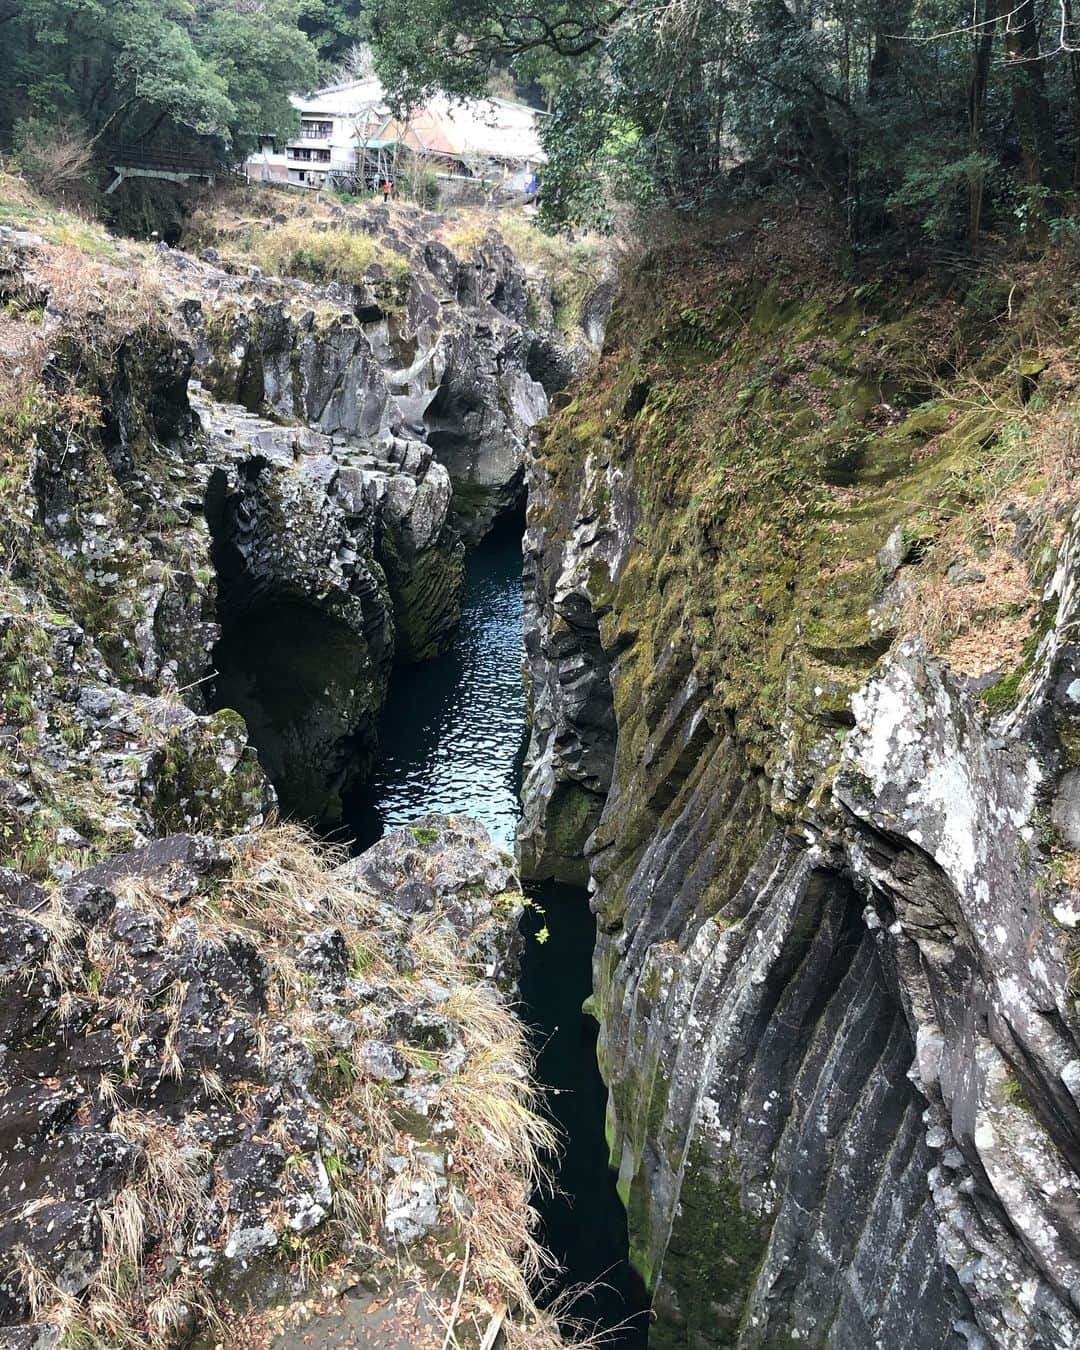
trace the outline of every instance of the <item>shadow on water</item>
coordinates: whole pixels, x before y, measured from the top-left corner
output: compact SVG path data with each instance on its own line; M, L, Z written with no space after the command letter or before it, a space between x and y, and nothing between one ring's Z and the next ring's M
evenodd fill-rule
M620 1327L604 1344L624 1350L646 1346L646 1295L642 1282L629 1264L626 1216L616 1191L614 1174L608 1167L604 1125L607 1095L596 1064L597 1024L580 1010L591 989L591 960L596 927L583 889L548 883L528 888L538 908L526 913L527 948L521 979L523 1013L535 1028L538 1076L549 1092L550 1112L561 1131L564 1147L555 1194L538 1200L546 1244L566 1272L561 1287L592 1286L571 1304L571 1316L604 1329ZM537 943L535 935L542 924L548 928L547 942Z
M526 737L526 708L521 676L522 641L521 526L515 523L492 533L468 558L462 621L453 650L435 661L395 671L379 730L380 758L366 784L345 804L345 818L359 848L367 847L385 832L432 811L476 816L499 847L511 852L519 810L518 794ZM591 958L596 930L584 891L547 884L530 891L539 908L526 913L521 1015L534 1027L540 1080L551 1089L550 1110L564 1137L556 1194L536 1197L546 1243L566 1270L557 1291L598 1285L569 1306L570 1316L610 1333L604 1343L620 1350L644 1348L644 1289L629 1265L625 1215L608 1166L604 1132L605 1092L596 1064L594 1023L580 1012L591 989ZM545 923L551 936L541 944L535 934ZM634 1325L610 1332L630 1316Z

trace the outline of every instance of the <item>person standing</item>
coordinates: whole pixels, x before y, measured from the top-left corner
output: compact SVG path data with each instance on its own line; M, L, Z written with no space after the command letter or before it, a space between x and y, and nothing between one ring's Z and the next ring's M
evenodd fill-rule
M384 204L388 204L392 190L393 185L390 179L385 179L382 185Z

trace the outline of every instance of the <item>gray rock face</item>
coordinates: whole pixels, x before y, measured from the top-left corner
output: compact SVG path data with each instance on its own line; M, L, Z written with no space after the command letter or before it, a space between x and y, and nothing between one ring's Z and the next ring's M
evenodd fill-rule
M1045 604L1053 616L1013 712L991 721L979 697L913 643L898 646L851 703L855 726L834 750L790 746L771 784L750 773L728 728L710 724L691 666L672 651L655 651L648 706L622 686L621 652L638 636L609 617L613 593L634 553L633 491L590 462L567 500L555 500L539 470L530 479L528 646L535 712L519 851L527 874L574 876L574 853L585 847L599 929L593 974L601 1067L610 1090L608 1132L629 1217L632 1255L654 1292L650 1346L1005 1347L1027 1350L1080 1345L1079 1025L1073 980L1080 899L1052 870L1046 821L1066 845L1072 836L1075 790L1069 750L1080 709L1075 623L1079 523L1071 524ZM823 774L820 788L795 795L794 756ZM648 829L625 830L627 800L645 805ZM633 735L634 754L618 753L620 737ZM896 544L882 570L903 558Z
M414 976L440 933L457 950L500 949L506 978L514 978L520 894L504 895L517 881L475 822L428 816L422 824L423 846L406 829L336 871L318 865L295 834L262 832L226 841L177 834L79 874L52 894L10 876L0 906L0 966L21 991L0 1016L0 1338L60 1333L82 1294L109 1295L118 1260L126 1260L124 1296L148 1307L168 1288L183 1289L198 1307L208 1282L258 1297L257 1273L272 1255L287 1261L299 1238L326 1228L330 1215L379 1215L387 1249L452 1232L451 1183L464 1196L468 1147L449 1109L455 1075L469 1067L471 1030L453 1012L450 989ZM420 860L438 878L418 913L402 901ZM458 977L495 1011L504 1005L474 964L464 960ZM166 1337L190 1335L192 1313L161 1305L159 1330ZM275 879L301 867L308 890L275 892ZM388 1114L381 1127L364 1115L363 1083ZM412 1131L388 1117L422 1121ZM289 902L289 919L273 912Z
M36 677L28 682L29 718L56 750L38 760L39 779L75 763L102 762L100 830L128 828L133 843L158 828L237 828L257 820L272 796L251 781L255 764L236 741L236 719L199 720L208 707L241 709L287 810L309 818L335 819L348 781L364 771L393 661L425 660L450 644L461 611L462 545L448 523L452 492L448 472L423 442L403 437L330 434L306 425L284 425L213 400L190 378L194 353L161 321L131 331L88 373L78 348L62 343L54 359L56 379L90 380L107 413L100 437L85 429L39 436L29 452L24 512L45 540L15 568L30 600L37 591L68 592L75 612L68 628L18 617L18 605L5 604L9 646L22 626L37 633ZM1 253L11 295L42 298L35 279L43 242L23 241ZM21 834L51 815L44 788L4 775ZM165 251L163 271L207 281L200 263ZM185 329L198 337L201 302L175 297ZM65 849L91 847L86 828L63 821ZM45 293L56 326L64 324L63 297ZM207 786L187 793L201 769ZM355 342L367 343L353 318ZM291 409L317 418L311 407Z
M555 502L542 465L534 458L529 469L530 508L524 544L524 639L532 697L531 724L523 790L523 816L518 833L519 858L526 877L582 883L589 877L582 846L597 823L611 782L616 724L610 683L611 659L600 638L600 624L607 610L605 588L625 564L634 504L621 474L588 459L577 515L572 502ZM600 499L613 505L602 514L595 505ZM627 523L622 529L611 523L617 519Z
M403 913L421 915L438 911L457 931L467 953L468 961L503 988L509 989L515 977L520 953L517 931L519 897L512 858L485 846L488 839L482 827L472 819L432 815L419 818L413 825L390 831L376 844L343 867L343 874L357 878Z
M216 264L177 254L166 256L166 282L182 316L202 379L215 395L260 414L303 423L330 434L384 446L392 437L427 441L453 482L450 523L468 541L480 539L498 515L522 502L526 435L547 410L545 383L530 372L530 354L538 336L527 321L527 282L522 266L494 232L462 260L432 235L442 220L415 210L397 233L387 224L381 235L409 265L394 297L365 287L317 287L297 281L233 276ZM586 356L602 339L602 320L591 338L581 338ZM554 353L564 350L557 335L547 329L542 340ZM542 376L554 358L532 363Z

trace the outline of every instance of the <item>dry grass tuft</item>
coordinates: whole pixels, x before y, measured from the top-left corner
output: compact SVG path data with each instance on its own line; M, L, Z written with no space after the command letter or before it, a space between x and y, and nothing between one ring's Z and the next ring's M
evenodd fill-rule
M213 1326L217 1321L210 1298L198 1278L186 1272L166 1288L152 1280L150 1264L159 1250L168 1250L189 1230L193 1215L201 1211L210 1161L209 1152L194 1145L178 1147L175 1131L147 1113L127 1111L115 1115L110 1128L141 1145L141 1161L136 1175L101 1212L103 1242L101 1262L87 1290L76 1300L25 1259L19 1264L35 1320L57 1325L66 1343L102 1346L123 1350L147 1346L164 1347L175 1343L177 1331L195 1308ZM145 1290L153 1282L155 1292L147 1302Z
M920 636L930 650L944 654L957 672L977 677L1001 668L1013 660L1031 629L1037 612L1037 599L1025 564L997 544L986 557L977 557L968 541L951 532L935 548L927 562L928 572L904 605L901 631ZM956 562L984 580L958 585L948 579L945 569Z
M1028 542L1024 557L1017 556L1014 527L1007 508L1018 504L1037 526L1037 543L1055 547L1060 541L1065 507L1076 499L1076 484L1080 475L1080 421L1075 413L1055 409L1047 414L1015 412L986 454L983 495L964 512L953 515L913 573L914 584L902 609L901 634L921 637L930 650L944 655L957 671L974 677L1013 666L1039 615L1039 588L1033 575L1039 549ZM957 564L970 579L956 585L946 574Z
M82 368L109 357L131 333L163 324L162 294L148 261L135 251L122 268L110 260L88 256L79 218L56 212L50 214L52 225L38 250L29 256L19 291L0 311L0 470L17 467L20 453L38 425L47 421L63 430L68 437L90 433L100 425L102 411L98 397L81 386L79 378L49 361L52 354L66 345L77 354Z
M466 1203L446 1201L444 1234L456 1250L463 1241L472 1254L458 1300L461 1316L484 1324L499 1305L515 1309L508 1344L558 1346L556 1319L537 1310L531 1291L550 1264L536 1238L536 1217L529 1202L556 1144L553 1130L540 1116L525 1029L496 991L467 964L458 934L435 913L411 925L338 869L344 851L318 847L295 825L274 825L233 842L234 868L205 893L178 910L169 905L167 879L131 874L113 882L119 903L160 918L167 943L173 926L194 917L204 941L218 941L224 928L249 934L272 973L267 1009L255 1022L265 1042L270 1023L284 1023L311 1051L319 1068L312 1085L321 1106L319 1153L301 1165L323 1169L332 1197L332 1215L309 1238L284 1240L295 1266L314 1280L351 1240L379 1244L387 1179L424 1174L432 1144L426 1128L418 1133L390 1085L364 1076L328 1033L309 1002L309 979L296 966L295 951L302 936L332 927L339 930L363 979L384 989L388 1006L429 1006L421 981L399 970L387 953L405 940L424 975L452 990L438 1005L465 1047L461 1065L443 1069L437 1054L398 1045L432 1091L432 1113L453 1122L449 1177L452 1191ZM118 1347L165 1346L192 1308L205 1320L214 1317L211 1298L197 1272L184 1262L173 1283L164 1286L157 1271L162 1251L185 1252L213 1184L213 1156L209 1149L179 1142L175 1129L154 1113L123 1108L123 1084L103 1075L97 1086L97 1100L113 1109L111 1128L139 1145L139 1166L104 1214L104 1259L86 1295L76 1303L35 1275L35 1311L63 1328L67 1338ZM163 1073L182 1080L185 1070L175 1045L184 987L177 982L155 1001L154 1015L165 1014ZM113 999L109 1015L131 1055L149 1007L137 996ZM89 997L114 968L116 951L101 943L88 945L79 997ZM198 1076L205 1093L225 1097L235 1091L206 1069ZM42 916L59 944L72 936L60 910ZM450 1260L437 1235L425 1243L425 1257ZM289 1152L288 1136L271 1126L269 1133Z
M364 208L343 208L316 195L274 192L272 199L273 220L267 220L271 203L264 189L234 188L208 194L201 205L191 214L185 246L195 248L213 244L225 259L241 264L255 264L270 275L289 276L313 282L339 281L350 286L369 282L376 266L394 282L401 282L409 271L409 259L358 227Z

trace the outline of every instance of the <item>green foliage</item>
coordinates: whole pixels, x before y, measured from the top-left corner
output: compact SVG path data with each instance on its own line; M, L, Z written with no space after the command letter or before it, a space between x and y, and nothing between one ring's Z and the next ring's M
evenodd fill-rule
M928 149L912 155L904 167L903 176L897 188L887 199L886 205L898 214L908 211L913 225L929 237L936 240L954 236L962 226L967 205L966 197L973 185L983 186L993 178L998 166L992 157L983 153L964 155L957 159L943 159Z
M546 95L552 114L543 131L548 158L541 205L549 227L575 222L610 227L619 202L695 206L718 192L759 194L762 185L823 188L844 213L852 239L861 243L887 230L911 238L952 239L1025 223L1032 210L1030 195L1013 218L1014 197L1019 187L1047 192L1046 217L1068 232L1072 217L1056 201L1080 146L1080 93L1065 52L1053 44L1060 20L1052 0L1023 0L1007 14L987 1L935 0L915 6L904 0L691 0L677 6L654 0L630 7L601 0L573 7L564 0L467 0L372 0L366 16L376 63L398 106L408 106L439 87L461 94L477 94L503 65Z
M298 26L305 11L303 0L261 0L258 5L237 5L228 0L195 0L191 3L162 5L150 0L27 0L4 26L6 73L15 97L0 105L0 136L11 134L15 107L50 126L73 118L95 136L107 139L184 138L193 132L215 139L223 157L233 157L263 135L291 128L295 115L287 98L290 92L311 85L317 70L315 47Z

